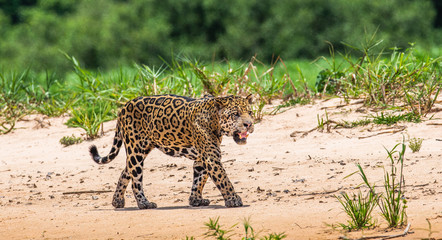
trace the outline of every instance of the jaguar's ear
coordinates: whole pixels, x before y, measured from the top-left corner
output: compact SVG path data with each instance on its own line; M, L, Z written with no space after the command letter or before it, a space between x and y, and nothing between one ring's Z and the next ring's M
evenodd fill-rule
M253 104L254 101L253 96L254 95L250 94L245 98L247 99L249 104Z
M214 98L214 96L210 94L205 94L204 93L203 98Z
M222 109L223 108L228 104L228 100L227 97L214 97L214 99L215 103L218 108L218 109Z
M228 107L231 100L231 96L228 96L224 97L216 97L212 99L215 101L215 105L218 110L220 114Z

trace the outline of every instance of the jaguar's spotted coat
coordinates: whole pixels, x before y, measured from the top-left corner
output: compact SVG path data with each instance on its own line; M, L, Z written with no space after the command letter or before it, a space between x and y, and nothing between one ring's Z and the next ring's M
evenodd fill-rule
M243 205L241 198L235 193L234 188L228 177L221 163L221 153L220 146L223 135L232 136L236 143L245 144L248 136L254 129L252 121L250 104L251 100L250 96L246 98L236 96L218 97L208 97L197 99L172 95L158 95L160 96L139 97L128 102L119 112L115 135L111 152L106 156L100 157L95 145L90 147L90 152L94 161L100 164L108 163L116 157L123 142L126 150L126 167L122 172L113 198L112 205L117 208L121 208L125 206L124 194L131 179L133 191L140 209L151 208L156 208L156 204L147 200L144 194L142 182L143 178L143 161L152 149L156 148L169 155L177 157L184 156L194 161L193 168L193 183L189 200L191 206L208 206L211 201L202 198L202 192L209 175L220 191L227 207L235 207Z

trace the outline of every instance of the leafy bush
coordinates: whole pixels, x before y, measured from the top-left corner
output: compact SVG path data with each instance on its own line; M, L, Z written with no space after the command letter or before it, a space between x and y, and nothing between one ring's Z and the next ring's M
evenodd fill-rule
M325 69L325 70L320 71L317 77L315 85L316 89L316 91L321 93L324 92L331 94L335 94L339 91L340 83L340 79L345 76L343 72L333 72L329 69Z

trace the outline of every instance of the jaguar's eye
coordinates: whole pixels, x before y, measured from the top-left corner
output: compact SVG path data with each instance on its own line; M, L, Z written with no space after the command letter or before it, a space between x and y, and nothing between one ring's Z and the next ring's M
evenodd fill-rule
M253 111L250 111L248 112L250 116L253 116Z
M240 117L240 113L239 112L235 112L232 114L236 117Z

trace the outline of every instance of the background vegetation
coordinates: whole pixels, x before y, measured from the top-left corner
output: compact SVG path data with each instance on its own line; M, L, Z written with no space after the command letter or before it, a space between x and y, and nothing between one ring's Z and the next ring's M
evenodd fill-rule
M74 57L87 69L96 69L107 70L136 63L151 66L163 64L160 57L170 61L177 55L183 54L207 61L224 59L246 61L256 54L258 59L268 64L278 56L285 60L298 59L312 59L328 53L327 41L331 42L337 51L344 51L343 42L353 45L359 44L363 39L365 32L372 33L378 29L378 37L384 40L384 46L406 48L410 42L414 42L435 57L441 55L442 2L438 0L375 0L371 1L359 0L313 0L309 1L297 0L227 0L222 2L211 0L99 0L92 1L82 0L0 0L0 69L18 69L29 68L39 71L49 70L61 75L72 70L71 66L60 51Z
M338 0L331 1L321 0L304 1L300 0L228 0L221 3L211 0L95 0L0 0L0 134L8 133L13 129L16 121L28 114L35 112L50 116L58 116L65 113L70 113L69 126L84 128L87 138L98 138L101 123L114 118L119 107L125 102L137 96L168 93L198 97L208 93L213 95L234 94L243 95L249 93L255 94L254 114L257 120L261 119L264 105L277 98L285 101L272 112L277 112L283 107L310 102L313 96L338 95L346 98L364 98L367 105L408 111L409 114L396 115L419 117L429 113L441 90L442 4L436 0L392 0L388 1Z

